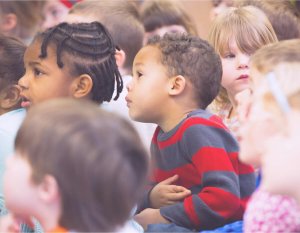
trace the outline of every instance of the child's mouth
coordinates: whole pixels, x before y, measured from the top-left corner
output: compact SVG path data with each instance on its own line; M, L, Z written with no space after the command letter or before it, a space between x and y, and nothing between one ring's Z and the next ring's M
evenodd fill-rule
M22 97L21 106L21 107L25 108L29 108L31 104L31 101L26 98L27 97Z

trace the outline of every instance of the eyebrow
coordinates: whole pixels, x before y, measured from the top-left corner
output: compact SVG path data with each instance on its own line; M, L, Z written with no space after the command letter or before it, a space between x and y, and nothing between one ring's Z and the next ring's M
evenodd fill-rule
M27 64L29 64L29 66L41 65L41 63L37 61L31 61Z

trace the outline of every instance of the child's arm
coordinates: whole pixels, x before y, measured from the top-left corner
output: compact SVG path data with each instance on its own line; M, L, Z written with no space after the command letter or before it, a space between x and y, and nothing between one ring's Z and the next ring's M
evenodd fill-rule
M150 224L161 223L171 223L161 215L159 209L155 209L147 208L138 214L134 216L134 220L138 222L143 228L145 230L146 230L148 225Z
M163 206L172 205L181 201L188 196L191 195L191 191L182 186L174 185L172 184L174 183L178 180L179 176L175 175L157 184L151 191L149 196L151 208L158 209Z
M143 199L138 205L136 213L137 212L138 213L145 209L150 208L158 209L163 206L171 205L181 201L186 197L190 195L191 195L191 191L182 186L175 185L171 185L178 179L178 175L175 175L159 183L155 183L149 184L147 189L144 194Z
M201 182L199 185L199 192L194 192L192 195L185 198L183 202L168 206L164 206L160 210L161 215L168 220L180 226L186 227L190 229L211 229L225 224L233 219L241 219L243 211L242 202L242 198L246 199L255 187L255 178L253 169L244 165L243 171L239 171L238 154L238 146L236 141L228 131L222 125L213 125L210 121L206 122L200 118L200 121L193 119L191 123L186 123L192 125L184 133L181 143L184 143L186 150L186 156L190 158L191 164L196 169L199 176L193 179ZM248 186L248 191L241 196L239 178L240 173L242 173L244 184Z

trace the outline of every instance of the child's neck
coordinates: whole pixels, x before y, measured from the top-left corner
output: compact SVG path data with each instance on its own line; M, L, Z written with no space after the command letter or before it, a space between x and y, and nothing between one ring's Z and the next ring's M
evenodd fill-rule
M160 127L164 132L168 132L172 130L175 127L184 119L188 116L189 113L197 109L193 108L191 109L187 109L184 111L177 113L177 115L174 111L173 114L171 111L170 114L165 119L158 124Z

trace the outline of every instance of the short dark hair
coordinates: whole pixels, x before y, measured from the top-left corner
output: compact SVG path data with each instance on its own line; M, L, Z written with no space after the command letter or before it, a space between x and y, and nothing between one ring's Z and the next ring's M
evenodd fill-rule
M200 108L205 109L213 100L217 95L219 91L222 75L222 64L219 56L208 42L196 36L177 33L167 33L161 38L157 36L154 37L149 40L148 45L153 45L158 47L161 52L161 61L168 69L169 75L173 76L176 75L181 75L188 79L193 85L197 99L197 102Z
M42 39L40 59L47 57L47 48L50 43L56 46L57 60L57 64L59 68L63 67L65 63L68 64L71 74L75 76L84 74L88 74L92 79L93 85L91 93L92 95L92 100L101 103L104 101L110 101L114 92L115 85L116 87L116 95L114 101L118 98L123 88L123 84L121 75L116 65L115 54L116 47L110 35L104 26L98 22L94 22L90 23L82 23L74 24L62 23L43 32L37 35L35 39Z
M150 32L156 29L164 26L179 25L183 26L189 34L197 35L197 31L196 26L192 19L186 11L182 8L180 4L174 1L168 0L152 0L150 1L144 1L141 6L141 18L145 28L146 32Z
M144 27L141 21L139 13L137 7L133 2L129 1L120 1L103 0L99 1L83 1L76 4L70 10L69 14L80 14L84 15L88 17L91 16L94 20L102 23L107 29L111 35L116 45L120 47L125 52L126 56L124 67L131 72L134 58L137 53L143 45L144 31Z
M97 104L87 101L70 99L66 98L46 101L29 109L28 113L17 134L15 144L17 156L21 156L28 161L32 169L32 181L38 185L47 174L54 177L58 184L62 201L62 212L59 224L66 229L70 229L80 232L113 232L130 218L130 214L140 197L146 181L148 166L148 156L137 133L129 122L118 115L104 111Z
M11 37L0 34L0 58L1 56L0 65L0 80L1 84L0 89L1 89L11 84L17 84L19 79L23 76L25 71L24 66L23 59L26 48L26 46L19 40L13 37Z

